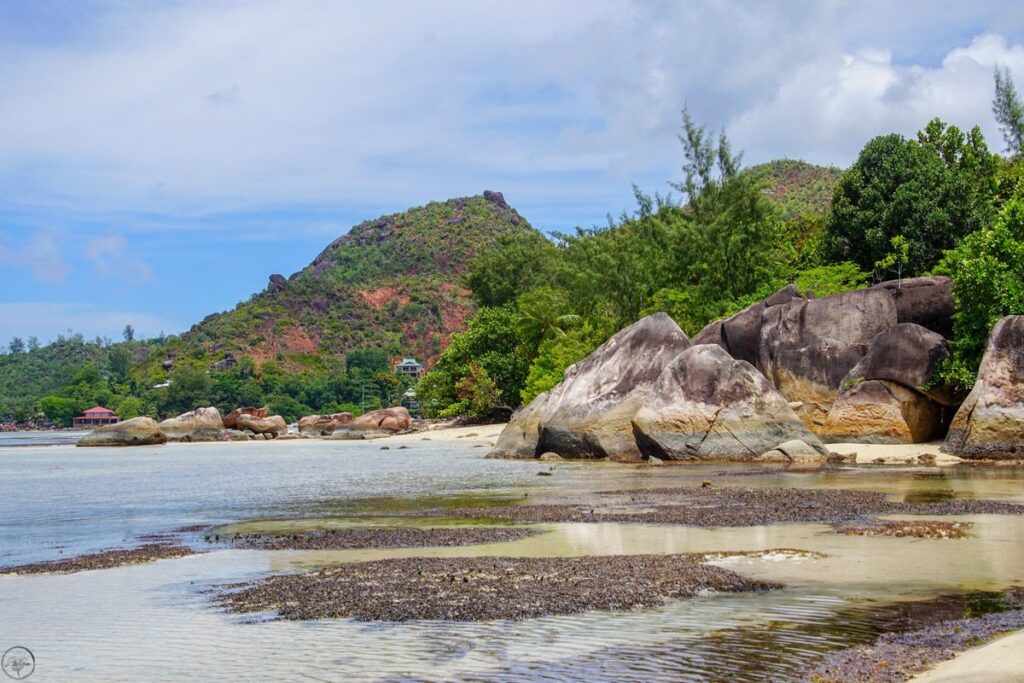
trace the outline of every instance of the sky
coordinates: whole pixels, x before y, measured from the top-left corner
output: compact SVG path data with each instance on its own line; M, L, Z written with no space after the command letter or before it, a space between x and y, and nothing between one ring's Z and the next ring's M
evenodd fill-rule
M228 309L266 286L269 274L299 271L329 242L363 220L437 200L497 190L536 227L549 231L599 224L633 206L631 184L662 193L681 176L680 113L684 106L708 128L725 130L748 164L785 157L845 168L872 136L894 132L912 135L936 115L965 129L980 124L993 151L1005 147L991 112L994 66L1005 66L1024 91L1024 4L1017 2L842 2L667 2L652 0L437 1L251 0L6 0L0 4L0 341L33 335L45 342L68 330L117 339L128 322L143 336L181 332L212 312Z

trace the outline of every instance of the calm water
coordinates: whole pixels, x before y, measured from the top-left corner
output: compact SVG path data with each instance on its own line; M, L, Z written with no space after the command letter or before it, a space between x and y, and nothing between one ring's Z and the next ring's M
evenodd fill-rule
M546 524L547 533L512 543L466 548L320 552L218 551L165 562L84 573L0 578L0 649L20 644L34 651L38 664L33 681L241 680L394 681L417 680L792 680L828 650L868 640L885 624L887 610L901 601L1024 585L1024 517L977 516L972 538L950 542L838 536L817 523L720 530L621 524ZM425 441L408 442L409 449L381 451L379 443L294 441L238 444L196 444L132 449L0 448L0 565L52 558L132 543L137 536L193 524L304 517L317 524L352 524L351 514L386 514L452 499L534 499L612 488L692 483L724 467L666 468L560 463L553 477L537 477L538 463L483 460L484 449ZM211 608L209 590L223 583L328 563L410 555L471 554L558 555L765 549L796 548L826 553L824 560L779 555L721 561L743 574L783 581L788 588L768 595L709 596L648 610L555 617L517 623L451 624L442 623L360 624L343 620L308 623L255 622ZM1017 470L899 470L863 468L812 475L778 473L736 477L731 483L747 486L837 486L885 491L898 498L980 497L1024 501L1024 482Z

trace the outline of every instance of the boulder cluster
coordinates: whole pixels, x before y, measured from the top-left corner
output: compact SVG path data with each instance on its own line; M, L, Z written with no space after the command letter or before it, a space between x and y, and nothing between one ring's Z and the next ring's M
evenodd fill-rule
M677 324L663 312L646 317L616 334L587 358L567 369L563 382L519 411L501 434L492 456L530 458L552 451L563 457L629 460L656 458L667 460L733 459L790 458L780 446L785 443L800 441L801 445L792 449L799 459L822 460L828 453L817 437L800 421L788 403L753 365L714 345L692 345Z
M148 417L139 417L98 428L81 439L77 446L127 446L164 444L169 441L187 442L267 440L276 438L323 437L360 439L389 434L409 429L413 420L405 407L387 408L371 412L354 419L350 413L306 416L299 421L297 434L290 434L287 422L280 415L269 415L267 408L245 407L237 408L223 417L216 407L204 407L158 422Z
M620 331L584 360L568 368L561 383L518 411L499 439L492 454L496 457L533 458L549 452L568 458L659 459L683 460L722 459L793 461L820 460L829 454L821 442L918 443L947 437L946 450L964 457L1007 458L1024 452L1024 315L1005 318L995 326L976 386L962 406L932 376L950 352L946 336L950 334L954 309L950 279L943 277L923 277L883 283L864 289L818 298L790 286L732 316L708 325L692 341L663 313L652 315Z

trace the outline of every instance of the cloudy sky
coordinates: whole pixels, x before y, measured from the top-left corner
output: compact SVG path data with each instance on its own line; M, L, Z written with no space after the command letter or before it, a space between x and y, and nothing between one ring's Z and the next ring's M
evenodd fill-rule
M438 199L498 190L536 226L549 231L593 225L632 206L630 182L658 191L680 175L680 151L675 137L684 103L700 121L726 130L749 164L783 156L845 167L871 136L896 131L910 135L935 115L966 128L979 123L994 150L1004 147L990 111L993 65L1006 65L1024 91L1024 4L1017 2L673 2L614 0L483 2L345 2L338 0L244 1L6 0L0 6L0 339L35 334L45 341L68 329L116 338L129 321L144 335L181 331L210 312L224 310L265 286L269 273L289 274L307 264L325 244L361 220Z

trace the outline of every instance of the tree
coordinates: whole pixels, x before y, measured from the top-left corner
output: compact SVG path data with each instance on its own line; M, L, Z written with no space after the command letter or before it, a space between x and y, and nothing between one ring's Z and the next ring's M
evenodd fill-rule
M1016 90L1011 76L1007 67L1000 68L996 66L994 75L995 85L995 92L992 109L1007 146L1007 150L1012 156L1019 157L1024 151L1024 106Z
M40 347L40 343L38 337L33 335L33 336L28 337L27 343L27 347L29 351L37 351Z
M519 314L512 305L497 308L482 308L468 321L466 332L453 334L448 347L440 356L434 366L417 385L416 392L428 414L438 414L459 401L458 383L470 374L472 362L483 368L502 398L512 407L517 406L529 367L529 359L523 348L523 341L519 331Z
M116 407L115 411L122 420L126 420L144 415L145 411L144 405L141 399L133 396L125 397Z
M73 399L55 395L49 395L41 399L39 405L39 409L51 422L65 426L71 426L73 417L83 410L82 403Z
M200 369L186 365L174 369L171 380L171 385L167 388L160 406L161 415L175 415L190 411L202 406L212 405L211 381L207 373Z
M996 168L996 157L989 152L980 130L976 127L967 135L935 118L913 141L896 134L876 137L865 146L854 165L843 176L834 192L832 212L826 224L822 247L823 255L831 262L852 261L865 270L870 270L890 252L892 238L902 236L907 242L906 274L910 276L923 274L935 266L945 250L955 247L962 238L989 224L994 215L991 199Z
M955 307L952 345L953 358L943 371L944 380L962 390L969 389L973 384L992 327L1003 315L1024 314L1024 197L1018 197L1007 202L994 224L965 238L958 247L947 254L937 269L937 273L949 275L952 279Z
M534 347L549 337L559 338L565 336L567 330L574 328L582 323L582 317L571 312L566 292L552 287L542 286L529 291L520 296L516 303L519 314L519 328L524 341Z
M108 361L111 375L114 380L118 382L124 382L128 375L131 364L131 355L127 348L123 346L118 346L111 349L108 355Z
M23 339L19 337L15 337L10 340L8 347L11 354L16 354L24 352L25 348L25 344Z
M478 363L472 361L469 365L467 374L456 383L456 389L459 402L449 408L449 413L453 415L467 414L479 418L486 417L492 409L500 405L501 393L488 375L486 369Z
M888 253L881 259L875 263L876 280L880 281L887 280L890 273L895 272L898 282L898 288L901 288L904 267L909 257L909 245L906 239L901 235L897 235L890 240L892 251Z
M494 248L477 255L470 263L465 282L478 304L492 307L501 306L512 302L529 289L550 280L552 267L557 257L557 248L551 241L538 232L531 230L498 237Z
M131 324L126 324L123 330L123 335L124 341L129 342L133 341L135 336L135 330Z

